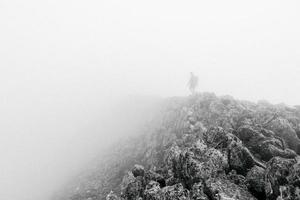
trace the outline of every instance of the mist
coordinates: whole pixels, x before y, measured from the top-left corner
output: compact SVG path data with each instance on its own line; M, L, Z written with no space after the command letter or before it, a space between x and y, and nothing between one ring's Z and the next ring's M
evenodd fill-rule
M101 150L120 138L134 133L147 117L161 98L188 95L187 85L188 75L192 71L199 76L199 91L214 92L218 95L231 95L236 98L254 101L265 99L273 103L300 104L300 40L299 13L300 3L296 1L253 1L249 2L233 1L152 1L148 2L133 0L128 1L62 0L40 1L0 0L0 157L0 199L5 200L28 200L47 199L71 177L75 175L82 167L101 152Z

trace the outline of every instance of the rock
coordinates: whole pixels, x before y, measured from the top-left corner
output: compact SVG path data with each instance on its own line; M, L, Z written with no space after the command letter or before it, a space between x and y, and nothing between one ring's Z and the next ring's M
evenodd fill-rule
M298 126L296 130L295 129L297 137L300 139L300 124L298 124Z
M154 181L150 181L148 185L147 185L145 190L144 193L144 199L147 200L163 200L163 196L159 183Z
M144 167L140 165L138 165L136 164L132 170L132 175L133 173L134 177L140 176L144 176L145 170L144 172Z
M300 191L299 187L295 187L290 185L286 186L280 186L279 191L280 189L280 194L278 198L276 199L281 200L300 200Z
M144 188L143 178L141 176L137 177L133 177L135 176L131 173L128 173L123 179L122 183L121 184L121 198L125 200L136 200L140 197L142 197Z
M115 195L113 191L112 191L107 195L106 200L118 200L119 199L116 194Z
M192 133L196 133L197 136L201 138L203 137L203 135L207 130L204 126L200 121L197 121L196 123L190 126L190 130Z
M255 159L249 150L245 147L244 147L242 143L238 141L238 142L233 141L228 147L228 158L230 169L233 169L237 171L237 173L244 175L254 166L258 163L256 161Z
M146 183L151 182L149 181L154 181L159 183L160 187L165 187L166 185L166 181L163 176L164 175L162 175L151 170L149 172L148 170L145 174L145 179Z
M189 98L179 97L171 98L161 105L161 109L145 129L145 133L137 137L131 137L110 149L101 160L101 164L97 164L89 175L79 178L85 181L77 182L73 188L81 188L67 196L74 200L116 198L113 194L106 195L109 191L114 190L122 200L156 200L179 199L208 200L244 200L248 199L269 200L299 200L300 189L300 157L295 153L300 151L300 110L289 109L285 106L280 106L264 103L253 103L246 101L240 101L229 98L219 98L212 94L196 94ZM120 184L125 169L130 171ZM137 164L142 163L145 167Z
M194 154L190 151L184 151L179 155L179 159L178 160L174 160L173 167L174 177L177 178L184 183L185 186L189 188L196 182L199 182L201 178L199 174L200 172L201 174L201 169L200 162L199 162L195 159Z
M255 130L251 127L251 126L247 125L239 128L236 134L243 142L247 148L261 159L265 161L269 161L272 157L279 156L285 158L294 158L297 154L293 151L289 149L286 149L282 140L278 139L273 132L265 129Z
M179 139L177 143L179 146L184 148L185 147L189 147L193 145L197 139L198 138L196 134L183 134L181 139L180 140Z
M265 181L266 183L265 188L267 199L276 199L279 195L280 197L280 186L284 186L288 184L288 177L291 173L292 168L295 163L295 159L287 159L279 157L274 157L267 163L267 167L265 173Z
M258 131L254 130L251 126L247 125L243 126L241 126L237 131L236 133L237 137L241 140L247 145L249 146L249 148L254 146L257 141L264 140L266 138L263 134Z
M219 142L216 148L220 148L225 149L228 151L228 156L230 167L235 170L239 173L243 175L246 175L247 171L255 165L265 168L265 166L262 162L255 158L255 157L252 153L244 144L240 139L231 133L225 132L225 136L224 136L223 137L223 141ZM240 137L244 139L246 138ZM223 130L223 136L224 132Z
M249 190L256 198L260 200L264 200L266 198L265 189L265 178L264 180L265 171L264 169L258 166L254 166L247 174L246 179L247 186Z
M284 140L290 149L294 150L298 154L300 154L300 140L298 137L296 132L292 127L288 120L281 117L279 117L271 122L268 126L268 128L272 130L275 134Z
M201 182L197 183L195 183L192 188L191 193L191 199L194 200L209 200L209 199L205 193L204 192L204 187L205 187L203 183Z
M213 128L208 131L204 136L204 140L206 141L209 146L221 150L219 151L225 152L228 156L228 161L230 169L236 170L238 174L246 175L247 171L249 170L255 165L263 166L263 164L256 160L254 156L252 154L248 149L249 148L245 147L240 139L231 133L230 133L219 127L215 128Z
M210 179L205 182L206 186L206 190L205 192L211 200L256 200L256 198L250 194L247 190L239 186L224 178L217 178L215 179Z
M173 145L171 148L166 151L166 155L165 156L164 161L168 167L173 168L173 164L179 161L179 158L182 151L181 150L177 145Z
M297 158L299 159L295 161L298 162L294 164L290 172L290 174L287 178L289 183L290 184L296 187L299 187L300 189L300 157Z
M198 140L195 142L194 143L190 149L193 152L197 155L201 155L205 153L207 151L208 147L205 143L204 141L199 139L200 140Z
M202 163L201 162L202 167L201 170L203 170L202 173L202 178L205 179L209 176L210 177L215 177L219 175L219 174L223 174L228 170L229 166L228 155L227 156L226 152L222 152L216 149L212 148L208 148L206 152L202 155L196 154L198 160L199 159Z
M179 178L174 178L176 177L172 176L167 179L166 180L166 186L171 186L176 184L180 182Z
M221 173L225 173L225 171L228 167L227 155L225 155L220 151L213 148L205 148L205 144L201 145L198 142L198 146L195 146L185 151L181 152L178 159L174 161L172 165L173 167L174 177L177 178L189 189L191 188L193 184L198 182L204 179L204 180L209 178L218 176Z
M192 115L188 116L188 121L191 125L195 125L197 121L196 117Z
M220 127L212 127L214 128L210 128L206 133L205 132L203 138L206 144L210 147L219 149L224 150L226 150L229 145L232 141L238 141L239 139L235 136L229 133L222 128Z
M179 183L179 184L174 185L172 186L168 186L162 189L163 197L164 195L164 200L190 200L189 193L189 191L183 187L183 185Z
M239 174L236 174L238 173L234 170L233 170L229 172L227 176L228 180L229 180L235 184L241 186L239 187L247 188L246 185L246 180L244 176Z
M280 148L276 145L277 143L276 139L274 138L260 143L260 148L257 149L261 149L260 151L261 159L265 161L269 161L272 158L277 156L285 158L295 158L297 155L293 150L289 149L282 149Z

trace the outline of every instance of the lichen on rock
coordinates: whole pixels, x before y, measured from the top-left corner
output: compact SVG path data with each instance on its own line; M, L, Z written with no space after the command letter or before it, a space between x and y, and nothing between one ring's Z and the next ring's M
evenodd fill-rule
M74 190L70 192L69 199L76 200L85 200L89 198L96 200L105 199L114 200L118 199L123 200L237 200L300 200L300 138L300 114L299 109L294 109L284 106L273 105L265 102L254 103L246 101L239 101L227 96L219 97L211 93L203 93L184 98L170 98L164 102L160 113L143 134L135 138L131 138L121 144L112 147L106 158L102 160L100 167L85 179L89 180L80 185L81 190ZM91 188L95 190L87 190Z

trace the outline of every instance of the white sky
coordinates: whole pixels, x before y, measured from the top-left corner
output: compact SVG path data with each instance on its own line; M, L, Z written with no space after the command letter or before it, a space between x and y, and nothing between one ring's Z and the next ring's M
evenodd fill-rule
M199 90L215 92L220 95L228 94L240 99L254 100L266 99L273 103L300 104L300 25L300 2L296 0L284 1L273 0L265 1L198 1L154 0L150 1L132 0L125 1L119 0L87 0L83 1L75 0L0 0L0 138L0 199L5 200L33 200L45 197L45 193L52 189L53 184L46 189L33 189L46 182L55 182L61 174L68 171L70 166L65 165L79 153L72 148L85 148L89 141L83 144L80 139L81 135L80 131L89 125L84 122L86 115L91 120L98 115L97 111L119 96L129 94L138 94L168 96L188 94L186 84L190 70L198 74L200 81ZM62 156L57 158L57 152L65 148L67 143L69 150ZM79 136L72 146L68 139ZM42 149L42 153L35 153Z

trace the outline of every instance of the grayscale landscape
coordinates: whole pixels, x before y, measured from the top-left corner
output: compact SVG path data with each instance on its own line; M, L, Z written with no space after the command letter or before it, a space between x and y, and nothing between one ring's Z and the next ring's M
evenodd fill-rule
M300 200L300 25L300 2L295 0L235 1L191 1L163 0L159 1L117 0L104 1L54 0L0 0L0 200L211 200Z

